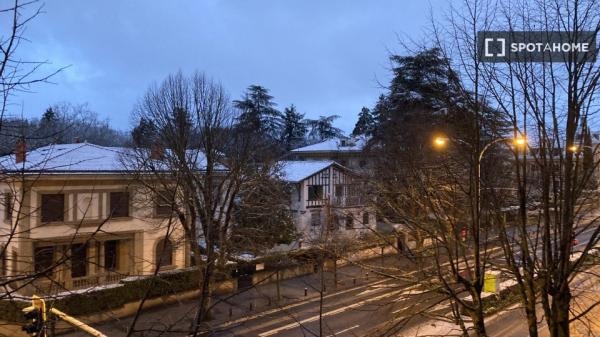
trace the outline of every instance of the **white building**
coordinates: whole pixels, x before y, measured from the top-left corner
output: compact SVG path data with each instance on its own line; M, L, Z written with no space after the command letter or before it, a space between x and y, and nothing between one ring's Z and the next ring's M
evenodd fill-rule
M288 161L282 162L282 178L292 185L292 190L290 206L296 228L301 235L301 242L310 244L311 241L320 239L326 233L334 233L357 238L362 236L375 228L376 218L374 212L370 211L366 204L366 196L360 176L347 168L331 160L308 160L304 161Z
M365 148L369 138L361 137L353 138L345 137L340 138L334 138L318 143L296 149L290 151L290 159L295 160L329 160L334 161L345 167L349 168L355 171L362 171L371 168L373 163Z
M86 143L52 145L25 152L24 144L17 148L16 155L0 157L0 189L2 200L0 219L0 278L22 280L10 284L24 294L35 292L45 294L112 283L131 275L151 275L159 264L161 271L189 266L189 248L183 237L183 230L176 219L172 235L167 235L167 224L172 215L171 208L154 195L145 190L122 163L123 148L104 147Z

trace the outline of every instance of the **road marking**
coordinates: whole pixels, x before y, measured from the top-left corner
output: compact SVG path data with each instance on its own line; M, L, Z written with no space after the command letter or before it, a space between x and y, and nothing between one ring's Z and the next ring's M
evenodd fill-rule
M349 331L359 327L361 325L354 325L356 326L349 327L349 328L338 331L338 332L328 336L329 337L333 337L338 336L338 335Z
M247 322L255 319L262 318L269 315L297 307L303 305L319 301L319 297L315 297L307 300L300 300L299 302L293 303L283 307L279 307L261 312L250 316L246 316L230 321L225 322L214 327L217 329L226 328L230 326ZM342 291L326 295L322 298L326 299L361 289L373 287L386 282L393 282L402 281L402 279L388 278L383 279ZM420 273L424 270L415 270L404 274L400 277L406 278L418 273ZM275 323L281 323L281 318L267 322L267 324L263 324L263 326L273 325ZM501 247L494 247L487 250L487 254L490 254L502 249ZM452 262L445 262L440 265L440 267L448 266ZM391 287L382 285L377 288L393 288ZM286 320L290 319L288 316Z
M371 302L377 301L381 299L399 294L407 294L406 289L402 289L387 293L365 300L347 306L323 313L321 317L326 317L335 315L355 308ZM260 334L257 336L261 337L265 337L273 335L278 333L282 331L288 330L296 327L301 326L307 323L313 322L319 319L319 314L311 317L279 327ZM413 289L408 289L409 294Z
M229 321L219 325L215 328L225 328L232 325L241 323L258 318L261 318L265 316L285 310L291 309L302 305L311 303L319 301L319 296L313 298L293 303L283 307L279 307L272 309L250 316L246 316L239 318L235 320ZM327 295L323 297L325 299L361 289L370 287L384 282L398 281L394 279L383 279L371 283L348 289L343 291L337 292Z

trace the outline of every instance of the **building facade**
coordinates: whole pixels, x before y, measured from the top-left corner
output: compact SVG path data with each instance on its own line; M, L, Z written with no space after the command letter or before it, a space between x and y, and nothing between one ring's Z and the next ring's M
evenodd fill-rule
M127 276L152 274L158 266L162 270L182 268L189 265L187 247L180 228L172 223L170 209L149 195L123 167L123 149L97 146L92 144L83 143L46 146L29 152L17 148L16 155L2 157L0 163L3 171L0 189L2 196L0 227L1 277L15 280L10 286L23 294L36 293L47 294L102 285L116 282ZM173 229L167 234L167 226Z
M283 179L289 183L292 187L290 207L296 228L301 237L298 246L320 240L326 235L332 234L345 236L349 238L360 238L375 228L375 215L367 205L366 193L362 187L363 181L359 175L333 161L323 160L307 160L303 161L286 161L282 163Z
M289 155L291 160L328 160L333 161L356 172L362 172L372 168L373 161L365 150L368 140L364 137L353 138L343 137L341 138L335 138L311 145L292 150Z

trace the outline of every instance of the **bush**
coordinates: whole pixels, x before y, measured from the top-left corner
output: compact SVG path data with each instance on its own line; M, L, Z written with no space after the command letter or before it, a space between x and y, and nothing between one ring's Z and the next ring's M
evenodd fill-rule
M122 307L125 303L141 300L148 291L148 298L154 298L179 293L199 288L200 273L196 268L162 273L155 277L151 276L134 279L124 279L116 286L94 289L87 292L79 293L75 292L63 297L46 300L47 306L56 308L70 315L76 316L92 314ZM13 300L14 301L4 300L0 302L0 317L4 320L11 322L23 323L24 321L21 309L30 305L30 302ZM221 273L215 278L222 281L226 276Z

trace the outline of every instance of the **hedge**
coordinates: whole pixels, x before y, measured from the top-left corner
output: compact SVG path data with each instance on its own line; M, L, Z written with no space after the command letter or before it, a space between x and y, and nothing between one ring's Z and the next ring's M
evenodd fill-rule
M149 299L191 290L198 289L200 278L200 273L196 268L162 273L156 276L123 279L117 285L104 288L100 287L83 293L74 292L62 298L46 299L46 306L54 307L71 315L76 316L92 314L122 307L126 303L141 300L148 290ZM1 300L0 305L0 320L11 322L23 323L24 320L21 309L31 304L21 300ZM219 274L215 279L222 280L228 277L224 274Z

